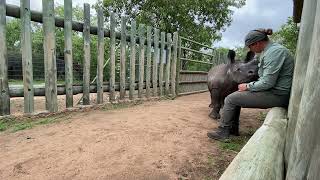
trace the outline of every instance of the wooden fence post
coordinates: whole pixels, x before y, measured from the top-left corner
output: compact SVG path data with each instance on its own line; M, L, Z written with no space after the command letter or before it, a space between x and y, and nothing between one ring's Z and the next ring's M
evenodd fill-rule
M172 40L171 33L167 33L167 47L166 52L167 50L166 65L166 69L165 90L165 94L168 95L170 94L170 88L169 90L170 80L170 76L171 60L171 52Z
M7 53L6 32L6 1L4 0L0 0L0 116L5 115L9 115L10 113L10 99L8 81L8 66Z
M149 98L150 98L150 87L151 83L150 85L151 77L151 60L152 62L151 55L151 27L149 26L147 26L147 56L146 54L147 58L146 73L146 97Z
M21 34L21 43L22 61L23 73L24 95L24 112L27 113L33 113L34 111L34 97L33 78L32 57L32 42L31 37L30 6L30 0L22 0L20 1L21 7L20 6L21 18L22 29Z
M116 42L116 38L115 25L116 27L115 15L112 11L110 14L110 78L109 82L110 92L110 96L109 98L110 102L116 101L115 100L115 57L116 51L115 53Z
M120 98L121 100L125 98L126 91L125 87L126 77L126 69L125 65L126 61L126 17L122 16L121 19L121 37L120 54Z
M43 0L43 18L44 40L44 52L45 78L46 100L46 109L50 112L57 112L58 110L57 97L57 78L56 57L55 34L54 4L54 0Z
M73 63L72 44L72 1L68 0L64 0L64 16L65 22L64 20L65 25L64 29L65 47L64 51L65 69L65 75L66 95L66 107L68 108L73 107ZM23 0L22 0L20 1L25 1Z
M163 96L163 86L164 74L163 76L164 72L164 68L165 52L164 50L165 46L165 32L161 32L161 46L160 55L160 59L159 64L160 62L159 75L159 92L160 90L159 95L162 96Z
M100 8L98 10L98 49L97 47L98 52L97 69L97 104L99 104L103 103L103 72L104 54L104 26L103 28L104 18L103 10L104 9Z
M7 115L11 114L10 113L10 99L8 81L8 64L7 53L6 32L6 1L4 0L0 0L0 51L0 116Z
M176 87L176 95L179 95L180 89L179 91L180 79L180 72L182 69L182 63L181 58L182 50L181 46L182 48L182 41L179 35L177 34L177 52L176 69L176 85L175 83Z
M91 59L90 48L90 5L86 3L84 5L84 25L83 29L84 47L84 53L83 72L83 105L89 105L90 103L90 63Z
M299 37L297 45L295 61L295 66L293 79L292 83L291 94L288 110L288 115L289 119L286 137L285 155L286 165L287 165L291 150L291 145L293 138L296 126L296 122L297 122L300 104L304 87L305 80L309 58L311 46L316 11L317 1L311 0L313 1L304 1L301 23L299 31Z
M314 11L315 15L310 52L305 78L299 109L296 125L293 136L287 171L287 180L314 179L319 179L320 175L319 169L320 163L319 159L320 153L320 143L319 138L320 134L319 127L320 129L319 112L320 98L319 94L320 88L319 80L320 72L320 60L319 62L320 54L320 3L318 0L315 9L309 6L303 6L303 11ZM305 7L309 7L311 9L306 9ZM307 1L304 1L304 5Z
M153 81L152 79L153 87L153 96L157 96L158 95L157 91L158 87L157 88L158 84L157 82L158 80L158 70L159 54L159 29L154 28L154 50L153 67Z
M144 24L140 24L139 27L139 79L138 96L140 98L142 98L143 89L144 79L144 69L145 51L145 44L144 46L145 40L145 32L144 30L145 26Z
M173 35L173 57L171 69L171 93L174 98L176 95L176 81L177 65L177 59L178 43L178 34L176 31Z
M130 86L129 95L129 99L132 100L134 99L135 83L135 72L136 54L136 21L133 20L131 23L131 33L130 37L131 39L130 44L131 42L130 49Z

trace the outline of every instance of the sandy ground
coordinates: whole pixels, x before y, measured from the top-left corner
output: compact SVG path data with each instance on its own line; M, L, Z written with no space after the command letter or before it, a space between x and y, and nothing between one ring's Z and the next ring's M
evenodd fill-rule
M221 174L221 166L226 166L236 154L235 152L225 152L220 149L217 141L209 140L206 135L207 131L217 127L217 122L209 118L209 93L198 94L180 97L174 100L152 101L128 108L108 110L96 110L66 114L65 119L56 123L44 125L14 133L6 132L0 133L0 179L37 179L41 180L50 179L54 180L65 179L103 179L118 180L135 179L139 180L194 179L217 179ZM265 112L267 110L243 109L241 115L241 134L246 133L249 129L256 128L261 124L257 119L261 111ZM210 162L212 166L208 167Z

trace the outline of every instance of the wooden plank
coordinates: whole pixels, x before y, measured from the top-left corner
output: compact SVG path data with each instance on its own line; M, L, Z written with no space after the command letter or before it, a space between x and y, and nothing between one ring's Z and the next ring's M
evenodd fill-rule
M130 86L129 95L129 99L132 100L134 99L135 83L135 72L136 54L136 22L134 19L131 23L131 33L130 38L131 36L130 55Z
M147 56L146 54L147 58L146 73L146 97L149 98L150 98L151 92L150 85L151 87L151 60L152 62L151 56L152 58L151 49L151 43L152 41L151 36L152 34L151 29L152 31L151 26L147 26Z
M288 126L286 137L286 145L285 149L286 165L288 164L288 160L290 156L291 146L296 126L302 94L304 88L305 78L307 70L308 63L310 55L311 44L313 37L313 33L315 18L316 11L317 1L305 1L303 7L305 9L302 13L302 19L301 24L299 30L299 35L297 47L296 52L295 63L295 67L292 85L291 92L291 96L288 109L288 116L290 120Z
M144 74L144 70L145 52L145 44L144 46L145 38L145 26L144 24L140 24L139 27L139 80L138 93L138 97L141 98L142 98L143 90Z
M73 87L72 89L73 81L73 63L72 44L72 1L68 0L64 0L64 16L65 20L64 22L65 24L64 29L65 47L64 51L65 69L65 74L66 94L66 107L68 108L73 107Z
M170 76L171 60L171 54L172 56L171 51L172 41L172 37L171 33L167 33L167 47L166 52L167 50L166 63L166 70L165 75L166 73L165 80L165 94L168 95L170 94Z
M31 36L30 5L30 0L22 0L20 1L21 7L21 22L23 31L21 31L21 43L22 61L23 73L24 95L24 112L27 113L33 113L34 111L34 98L33 77L32 56L32 40Z
M45 78L46 100L46 109L50 112L57 112L58 110L57 95L57 78L56 57L55 34L54 11L54 1L52 0L43 0L43 19L44 41L44 58L45 64L44 62L45 70Z
M8 67L6 37L6 1L4 0L0 0L0 116L7 115L11 114L10 113L10 99L8 83Z
M256 180L260 179L267 180L265 179L274 180L284 180L284 167L283 165L284 157L283 153L285 141L284 135L285 136L287 122L286 115L286 111L284 108L276 107L271 109L268 113L266 118L263 124L254 134L234 159L225 171L220 178L220 180Z
M91 52L90 41L90 5L86 3L84 5L84 26L83 30L84 46L84 52L83 71L83 105L89 105L90 103L90 65L91 57L90 50Z
M102 104L103 102L103 72L104 54L104 18L103 9L99 7L98 12L98 50L97 69L97 104Z
M158 86L157 88L158 84L157 82L158 80L158 70L159 54L159 29L154 28L154 49L153 66L153 77L152 81L153 87L153 96L158 96L158 91L157 93Z
M176 95L176 81L177 65L177 59L178 43L178 34L176 31L173 35L173 56L171 70L171 93L174 98Z
M115 25L116 27L115 15L112 11L110 14L110 81L109 79L110 87L110 97L109 97L110 102L116 101L115 100L115 60L116 48L115 50L116 44L116 40Z
M125 68L126 60L126 18L127 17L123 16L121 18L121 34L120 57L120 98L121 100L125 98L126 91L125 90L126 71L126 66Z
M166 55L165 52L164 48L165 46L165 32L161 32L161 39L160 56L160 60L159 65L160 63L159 72L159 95L162 96L163 96L164 92L163 93L163 88L164 72L164 63Z

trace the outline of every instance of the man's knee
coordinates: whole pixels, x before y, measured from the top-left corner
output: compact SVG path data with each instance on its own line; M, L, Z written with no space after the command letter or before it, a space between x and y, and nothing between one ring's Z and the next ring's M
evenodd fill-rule
M230 94L225 98L224 102L225 104L229 104L232 103L233 100L237 97L239 92L237 91L235 92L234 92Z

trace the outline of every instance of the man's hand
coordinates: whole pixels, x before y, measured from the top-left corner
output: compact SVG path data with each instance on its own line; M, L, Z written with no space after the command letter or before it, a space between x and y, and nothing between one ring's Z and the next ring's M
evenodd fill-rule
M238 87L238 91L244 91L248 90L247 85L247 83L241 83L243 84L239 84Z

